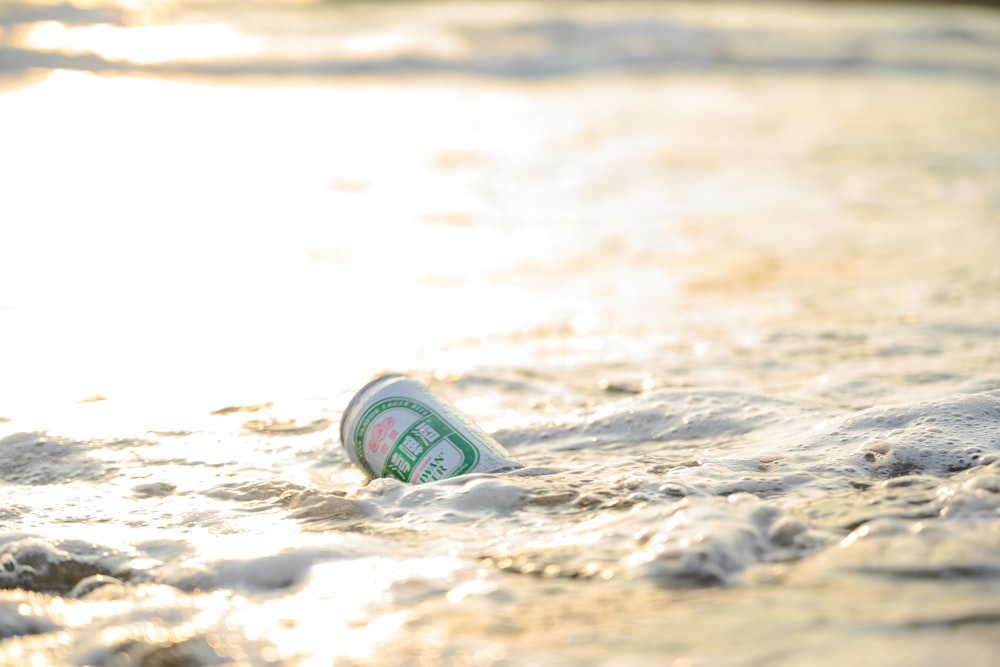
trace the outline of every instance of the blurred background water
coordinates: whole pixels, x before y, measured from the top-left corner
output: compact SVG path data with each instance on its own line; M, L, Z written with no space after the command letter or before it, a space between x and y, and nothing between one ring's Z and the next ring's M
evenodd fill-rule
M0 2L0 664L96 665L318 664L455 665L991 665L1000 644L1000 114L1000 15L990 5L712 2L88 2ZM341 451L336 426L348 399L370 374L385 369L410 372L459 405L528 466L518 474L478 475L416 487L365 479Z

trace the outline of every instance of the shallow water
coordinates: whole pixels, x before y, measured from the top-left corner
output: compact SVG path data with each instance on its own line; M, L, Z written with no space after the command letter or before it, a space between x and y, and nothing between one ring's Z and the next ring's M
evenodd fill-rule
M0 663L75 665L991 665L1000 646L1000 127L1000 16L987 9L857 5L601 3L293 6L276 2L238 11L217 5L0 6L0 561ZM526 465L516 473L474 475L412 487L393 480L367 481L341 451L336 427L348 399L370 374L386 368L412 373L470 415Z

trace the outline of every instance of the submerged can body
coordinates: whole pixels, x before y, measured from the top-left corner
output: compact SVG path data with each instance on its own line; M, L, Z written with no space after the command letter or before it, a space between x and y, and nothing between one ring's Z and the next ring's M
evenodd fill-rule
M390 477L417 484L474 472L490 472L521 466L503 447L455 408L432 393L426 385L400 374L385 374L377 377L358 391L345 410L340 425L341 442L352 462L373 478Z

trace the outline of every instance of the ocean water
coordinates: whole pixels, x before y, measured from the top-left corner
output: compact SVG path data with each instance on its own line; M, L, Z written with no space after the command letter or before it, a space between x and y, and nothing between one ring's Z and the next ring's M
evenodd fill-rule
M112 1L99 4L0 3L0 665L48 665L791 666L996 664L1000 646L1000 36L1000 14L986 7L783 3L223 3ZM365 478L341 450L337 425L349 398L374 372L405 371L457 405L525 464L515 472L471 475L418 486Z

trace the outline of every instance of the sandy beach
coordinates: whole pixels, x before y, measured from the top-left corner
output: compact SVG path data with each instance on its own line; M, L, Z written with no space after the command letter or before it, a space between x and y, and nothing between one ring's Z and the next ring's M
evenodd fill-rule
M0 665L374 665L695 667L992 664L1000 644L1000 123L1000 14L990 7L946 4L577 2L445 3L118 2L0 4ZM416 485L368 477L345 456L337 429L348 401L371 375L388 369L410 375L459 408L525 465L514 472L473 474Z

